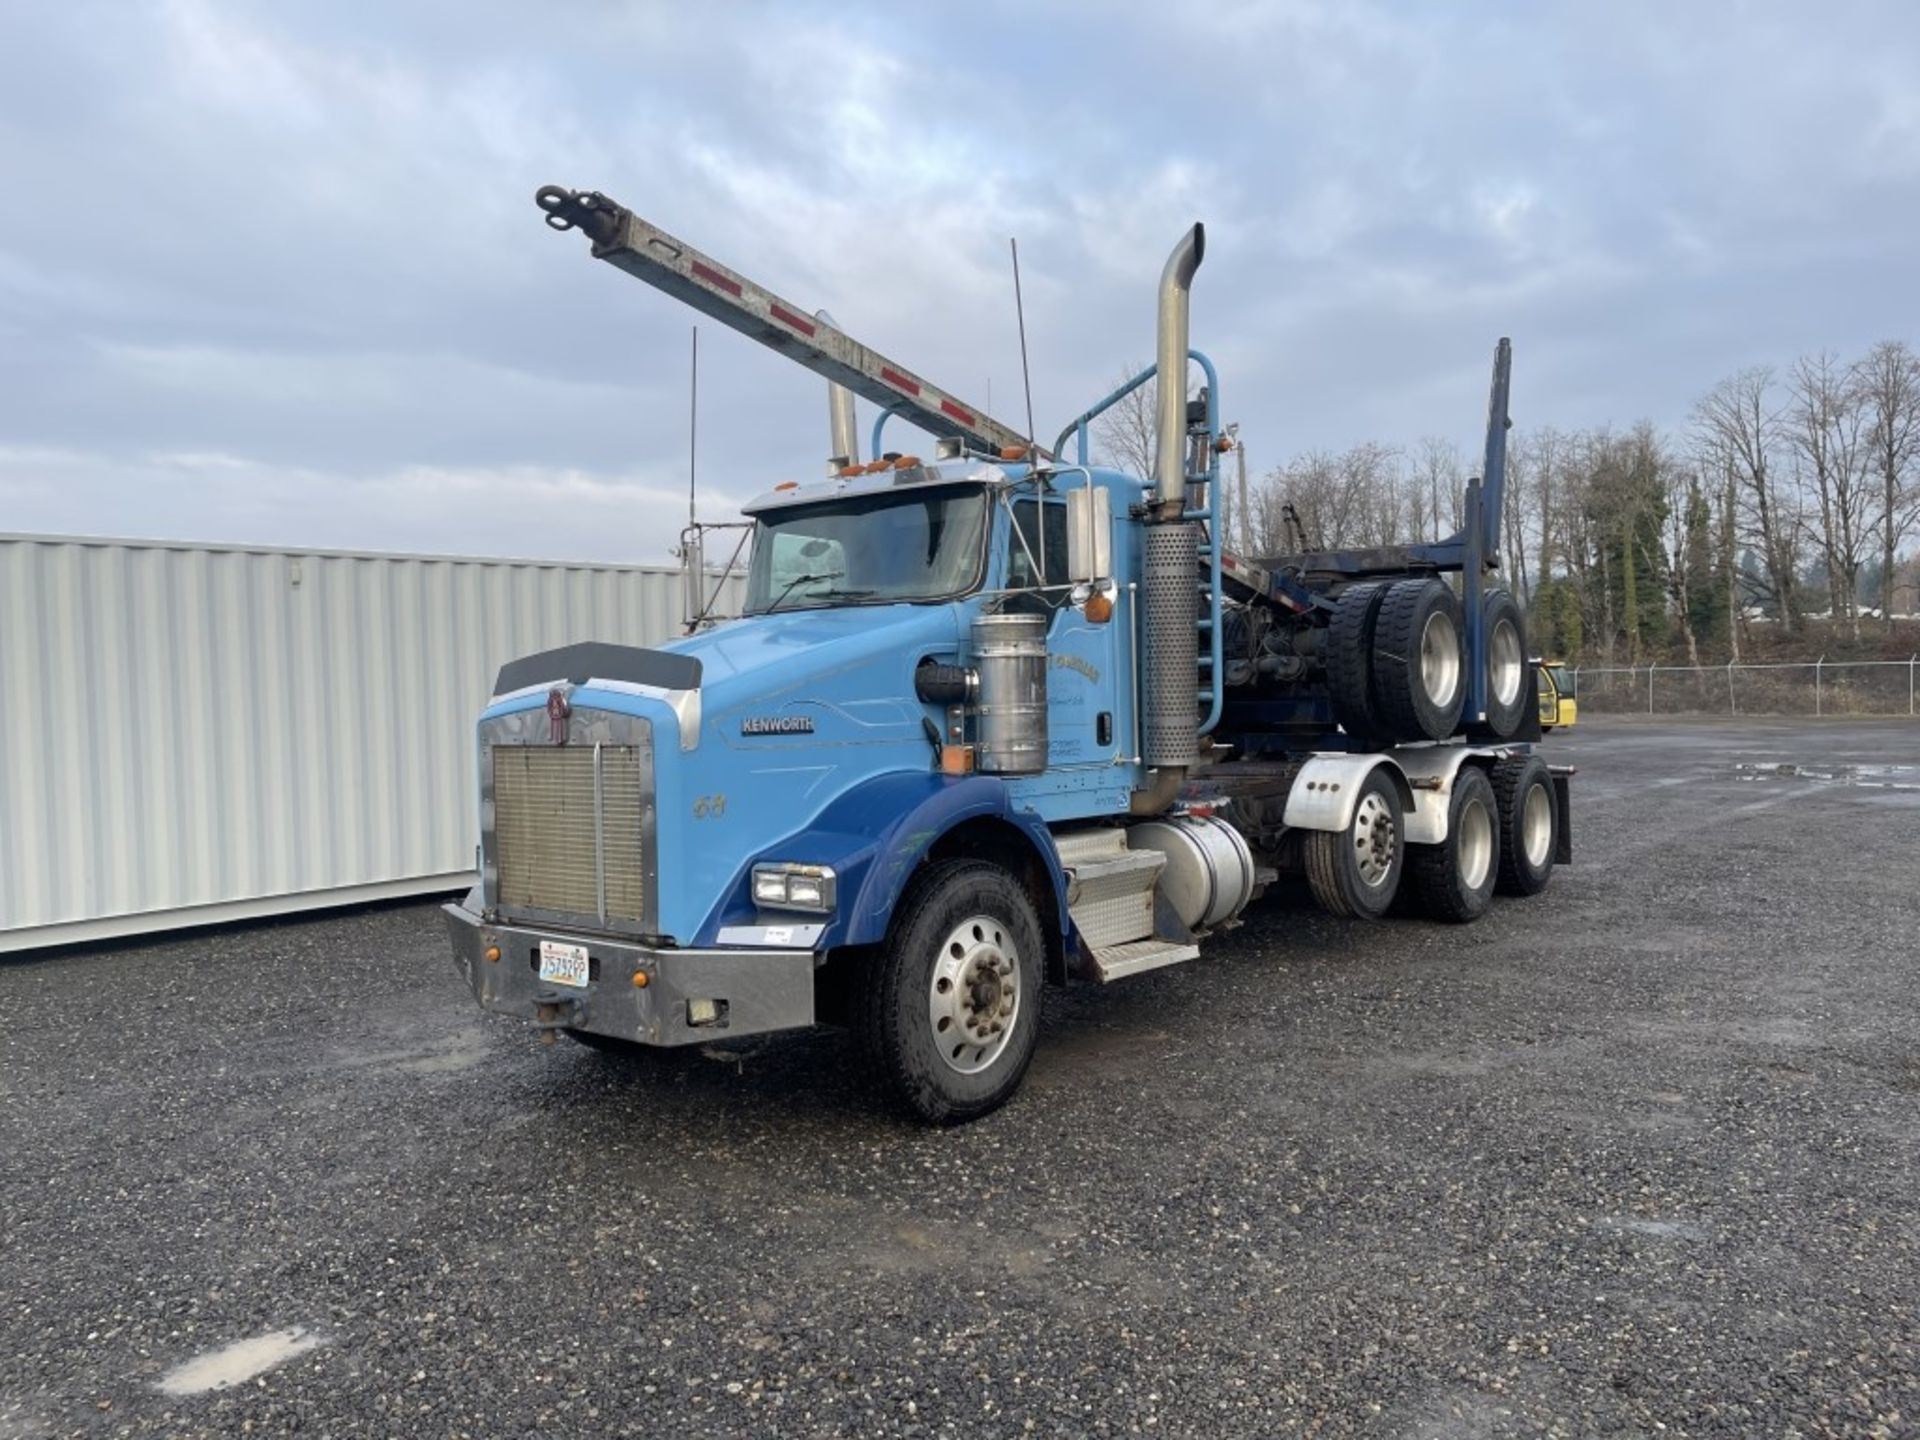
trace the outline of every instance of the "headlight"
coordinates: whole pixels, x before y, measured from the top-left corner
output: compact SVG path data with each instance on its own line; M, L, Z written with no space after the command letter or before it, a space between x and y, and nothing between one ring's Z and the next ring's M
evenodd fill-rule
M836 901L835 874L831 867L793 863L768 863L755 866L752 873L752 894L756 904L767 907L829 913L834 910Z

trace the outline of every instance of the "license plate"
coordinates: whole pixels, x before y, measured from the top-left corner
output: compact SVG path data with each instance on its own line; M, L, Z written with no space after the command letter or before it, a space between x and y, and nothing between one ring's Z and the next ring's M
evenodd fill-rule
M586 947L543 939L540 943L540 980L571 987L584 988L589 984L590 969L589 955Z

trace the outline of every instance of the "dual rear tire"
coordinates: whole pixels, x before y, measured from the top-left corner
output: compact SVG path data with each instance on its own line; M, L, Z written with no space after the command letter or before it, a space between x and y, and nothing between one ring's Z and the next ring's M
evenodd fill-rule
M1495 790L1484 769L1466 764L1457 773L1450 789L1447 838L1439 844L1410 846L1407 869L1411 892L1422 912L1436 919L1462 924L1479 918L1491 904L1500 867L1502 827Z
M1418 577L1392 581L1361 581L1346 587L1337 598L1326 641L1326 678L1334 719L1360 747L1446 739L1460 728L1469 685L1463 618L1459 598L1437 577ZM1494 589L1482 598L1487 707L1484 727L1496 739L1510 739L1521 731L1528 702L1524 616L1510 592Z
M1326 656L1327 685L1335 719L1359 745L1374 746L1405 740L1441 740L1455 733L1465 699L1465 664L1459 603L1450 588L1438 579L1427 577L1392 581L1361 581L1342 590L1329 625Z

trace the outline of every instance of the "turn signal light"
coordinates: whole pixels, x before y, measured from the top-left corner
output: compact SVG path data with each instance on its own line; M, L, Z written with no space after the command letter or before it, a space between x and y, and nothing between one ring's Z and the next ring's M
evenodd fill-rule
M999 458L1008 461L1016 461L1025 457L1029 447L1022 445L1014 445L1000 448Z
M1102 624L1107 623L1112 617L1114 606L1109 593L1097 589L1088 597L1084 609L1084 614L1089 623Z
M501 958L502 952L498 946L490 946L484 952L484 956L485 960L491 963L497 963Z
M635 989L646 989L650 983L650 974L644 970L635 970L632 979L632 983Z

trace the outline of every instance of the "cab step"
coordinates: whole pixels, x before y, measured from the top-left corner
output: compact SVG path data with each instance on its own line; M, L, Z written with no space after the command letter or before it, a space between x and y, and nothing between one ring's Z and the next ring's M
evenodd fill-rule
M1068 874L1068 905L1074 924L1086 945L1095 950L1151 937L1154 931L1154 891L1166 858L1159 851L1128 849L1124 831L1112 826L1056 834L1056 845Z
M1201 950L1196 944L1150 938L1091 949L1093 968L1101 983L1108 983L1131 975L1197 958Z

